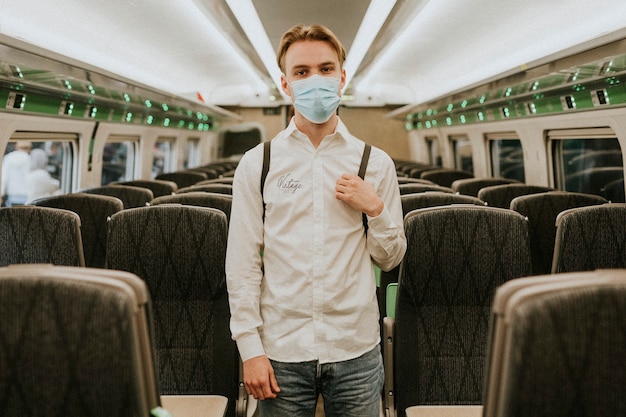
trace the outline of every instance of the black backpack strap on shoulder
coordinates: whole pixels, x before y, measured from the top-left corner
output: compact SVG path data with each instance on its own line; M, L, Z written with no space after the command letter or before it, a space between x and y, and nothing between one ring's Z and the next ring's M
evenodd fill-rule
M364 180L367 167L371 150L371 145L366 143L364 148L361 162L358 175L360 178ZM368 227L368 223L366 214L362 212L362 216L365 233L367 234Z
M264 142L263 162L261 175L260 182L260 191L263 201L263 221L265 216L265 202L263 197L264 193L264 187L266 178L269 170L271 153L271 141Z

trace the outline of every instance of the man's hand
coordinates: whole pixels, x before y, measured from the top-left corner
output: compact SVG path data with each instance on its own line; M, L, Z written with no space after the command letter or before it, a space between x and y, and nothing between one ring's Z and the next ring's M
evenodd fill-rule
M248 393L256 399L261 400L276 398L277 394L280 390L270 362L267 356L263 355L249 359L243 362L244 380L245 387Z
M362 212L371 217L375 217L381 214L384 208L384 203L377 195L371 183L365 181L355 174L343 174L336 182L336 198L346 203L356 210Z

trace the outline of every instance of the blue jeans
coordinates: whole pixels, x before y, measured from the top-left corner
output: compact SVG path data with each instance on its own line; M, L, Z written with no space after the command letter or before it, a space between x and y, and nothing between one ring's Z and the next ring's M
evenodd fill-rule
M326 417L379 417L381 395L384 378L384 373L381 354L379 346L360 357L346 361L324 364L320 364L316 361L293 363L271 361L280 390L277 398L262 401L258 404L260 417L315 417L317 397L320 393L324 400L324 409Z

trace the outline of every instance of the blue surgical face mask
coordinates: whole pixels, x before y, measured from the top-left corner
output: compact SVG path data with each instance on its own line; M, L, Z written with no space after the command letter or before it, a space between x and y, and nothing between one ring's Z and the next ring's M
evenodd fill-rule
M305 79L294 81L290 84L294 97L294 105L299 112L307 119L313 123L318 124L326 123L336 111L340 102L339 92L340 78L326 77L315 74Z

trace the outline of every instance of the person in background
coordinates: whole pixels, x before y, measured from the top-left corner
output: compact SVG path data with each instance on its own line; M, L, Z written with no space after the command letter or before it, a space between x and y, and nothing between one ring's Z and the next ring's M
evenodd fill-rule
M48 157L45 151L36 147L30 154L30 170L27 174L25 180L25 185L27 192L26 204L29 204L36 199L54 195L60 193L60 184L59 180L53 178L47 170L48 164Z
M1 188L0 192L3 197L5 206L10 207L14 205L21 205L26 203L27 197L25 181L26 176L30 169L30 153L32 146L30 142L21 141L16 143L15 150L5 155L2 164L2 169Z
M332 32L322 25L297 25L283 35L277 58L282 73L281 87L294 103L294 115L288 127L271 140L271 160L262 195L260 185L263 160L263 143L242 156L234 176L232 209L227 247L226 270L231 316L231 331L243 361L244 383L248 393L259 399L260 416L315 416L317 397L322 394L326 417L378 417L383 383L383 369L380 345L379 315L373 262L386 271L399 264L406 249L401 203L394 162L383 150L372 147L364 180L357 175L366 143L351 134L336 114L345 80L345 49ZM367 215L367 230L361 217Z

